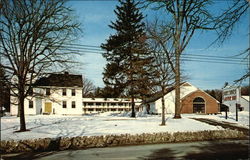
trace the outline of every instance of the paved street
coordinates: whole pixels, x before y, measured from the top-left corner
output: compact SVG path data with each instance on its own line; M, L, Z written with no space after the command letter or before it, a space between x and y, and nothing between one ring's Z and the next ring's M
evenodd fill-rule
M168 144L143 145L133 146L129 146L106 148L96 148L84 150L53 152L34 153L26 154L9 155L7 156L5 155L1 158L14 160L17 159L25 159L54 160L71 160L76 159L93 160L136 160L159 159L165 160L172 159L182 159L205 160L213 159L225 160L244 159L248 159L249 155L248 150L249 140L224 140L222 141L212 141L200 142Z

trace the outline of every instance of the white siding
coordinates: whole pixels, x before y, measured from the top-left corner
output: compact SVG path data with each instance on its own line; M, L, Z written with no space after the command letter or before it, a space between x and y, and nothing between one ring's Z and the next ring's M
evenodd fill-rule
M66 88L67 94L68 95L64 96L62 94L63 89L61 88L52 88L51 91L51 95L47 98L42 99L42 110L44 113L45 109L45 103L48 102L52 103L52 113L55 112L55 114L66 115L74 115L74 114L78 115L82 114L82 90L81 88ZM71 95L71 90L74 89L75 89L76 93L75 97ZM67 103L67 107L65 108L63 108L63 101L66 101ZM71 104L73 100L74 102L75 100L75 108L72 108Z
M174 113L175 111L175 89L164 96L165 104L165 109L166 113ZM180 94L181 99L187 95L199 89L189 83L187 83L187 82L180 86L181 96ZM151 113L156 113L161 114L162 112L162 108L161 97L154 102L150 103L150 109ZM188 86L184 85L187 84L188 84Z
M241 107L245 108L243 109L243 111L249 111L249 108L250 106L249 105L250 105L249 103L249 96L242 96L240 100ZM248 98L247 97L248 97ZM248 100L247 99L248 99Z
M45 109L45 103L47 102L51 102L52 106L52 113L63 115L63 114L67 115L78 115L82 114L82 88L67 88L66 87L67 93L66 97L62 95L62 88L60 87L53 87L49 90L51 91L51 95L46 97L36 97L30 98L32 97L27 97L24 102L24 107L26 116L27 115L33 115L37 114L44 113ZM18 111L18 109L17 105L15 105L11 104L11 115L17 115ZM36 88L35 87L34 92L39 93L45 95L45 89L43 88ZM67 101L67 108L63 108L62 105L62 101ZM29 100L33 100L33 108L29 108ZM71 94L71 89L75 89L76 93L74 97ZM75 100L75 108L72 108L71 104L73 100L74 102ZM13 102L16 98L11 97L11 99Z

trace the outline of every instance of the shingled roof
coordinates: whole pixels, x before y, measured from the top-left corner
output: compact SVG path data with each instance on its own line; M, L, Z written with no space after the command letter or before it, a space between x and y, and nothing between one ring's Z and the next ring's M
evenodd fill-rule
M150 103L155 101L162 97L162 92L160 91L157 92L152 95L152 96L144 100L144 103ZM166 88L164 92L164 96L175 89L175 87L174 86ZM187 82L183 82L179 85L185 85L186 83Z
M43 77L37 80L34 85L37 86L48 86L65 87L83 87L82 75L74 75L66 73L64 74L51 74L47 77Z
M162 97L162 92L160 91L155 93L152 95L152 96L144 100L144 103L149 103L153 102ZM168 88L164 91L164 95L165 95L175 89L174 87L170 87Z

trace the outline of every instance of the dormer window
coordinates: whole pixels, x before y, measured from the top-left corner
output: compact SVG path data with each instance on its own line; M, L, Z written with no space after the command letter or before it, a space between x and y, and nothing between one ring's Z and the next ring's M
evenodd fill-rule
M72 96L75 96L76 95L75 90L76 89L72 89Z
M45 91L46 89L46 95L50 95L51 93L50 92L50 88L46 88Z
M62 91L62 95L64 96L68 95L67 94L66 90L67 92L66 88L63 88Z

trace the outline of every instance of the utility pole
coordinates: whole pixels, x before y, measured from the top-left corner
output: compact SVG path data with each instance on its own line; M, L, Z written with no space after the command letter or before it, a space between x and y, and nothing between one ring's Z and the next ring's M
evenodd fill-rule
M238 121L238 110L240 106L240 104L236 103L236 121Z

